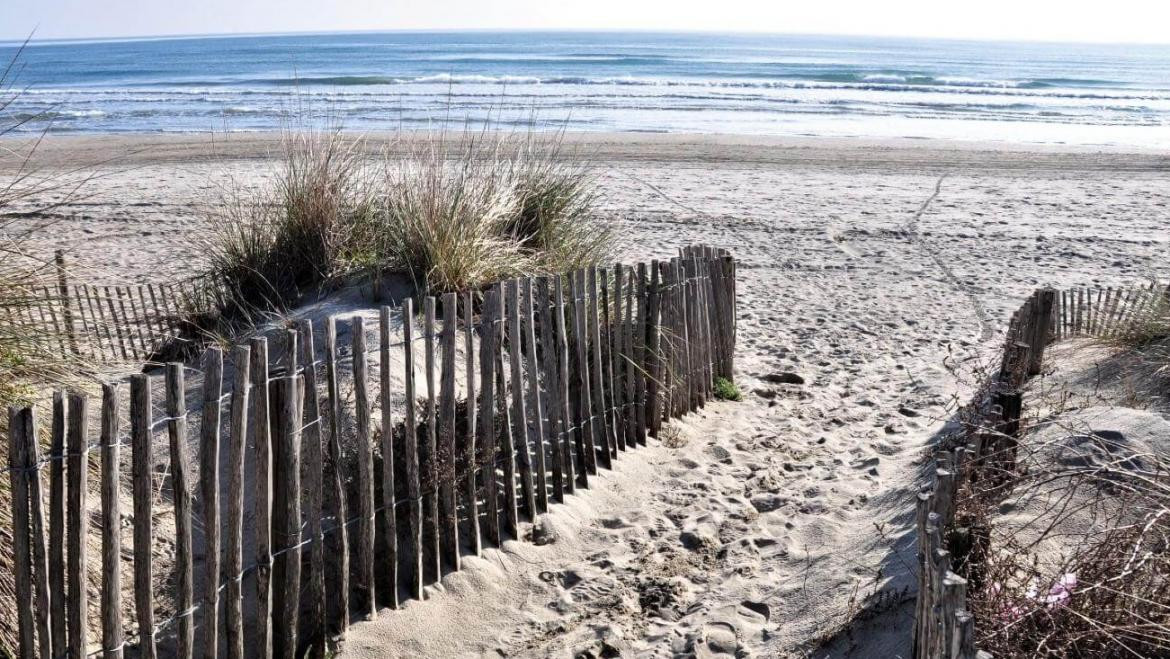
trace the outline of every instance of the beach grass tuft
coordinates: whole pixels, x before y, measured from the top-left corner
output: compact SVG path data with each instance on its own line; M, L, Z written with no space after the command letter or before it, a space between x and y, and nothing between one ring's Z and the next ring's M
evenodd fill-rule
M563 147L563 133L517 134L490 131L404 135L378 154L369 157L362 139L336 129L320 130L299 128L284 131L280 162L269 186L254 190L229 185L205 241L213 275L232 293L227 314L242 317L290 308L309 293L364 273L401 272L408 274L419 290L432 294L476 289L507 277L527 274L563 272L610 258L616 238L611 225L597 214L599 193L590 165Z

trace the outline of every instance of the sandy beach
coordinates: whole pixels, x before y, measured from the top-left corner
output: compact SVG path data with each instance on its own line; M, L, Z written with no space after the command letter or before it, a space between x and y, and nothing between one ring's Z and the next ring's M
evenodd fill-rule
M571 134L566 140L595 164L605 196L601 211L622 230L622 260L666 257L683 245L704 243L729 249L740 262L737 377L745 401L715 403L673 425L664 440L623 456L616 468L539 520L545 544L511 542L470 559L421 600L352 628L344 646L347 656L585 656L907 656L912 608L913 499L926 449L974 384L973 373L1003 330L1007 314L1036 286L1120 285L1169 275L1170 154L1152 150L929 141L630 134ZM165 281L199 272L199 238L223 187L256 185L272 172L279 135L262 134L51 137L36 155L41 171L94 174L78 197L45 214L23 216L17 225L39 228L29 248L38 255L64 248L76 278L95 283ZM370 135L368 149L397 148L389 135Z

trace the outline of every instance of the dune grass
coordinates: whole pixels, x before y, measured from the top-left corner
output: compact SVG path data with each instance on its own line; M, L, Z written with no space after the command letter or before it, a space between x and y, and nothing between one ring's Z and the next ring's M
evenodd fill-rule
M419 289L430 294L476 289L512 275L563 272L610 257L615 233L596 211L599 193L588 163L563 149L563 133L505 134L490 131L405 135L372 158L362 139L336 130L285 130L281 158L270 186L257 190L229 189L204 246L210 256L212 273L233 293L230 312L278 311L293 306L307 294L364 273L394 271L407 273Z

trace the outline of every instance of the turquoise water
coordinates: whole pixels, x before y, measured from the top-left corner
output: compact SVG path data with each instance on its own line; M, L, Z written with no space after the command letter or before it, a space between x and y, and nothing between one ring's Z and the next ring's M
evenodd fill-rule
M327 115L352 130L434 127L442 122L565 125L569 130L679 132L991 139L1025 142L1170 146L1170 46L1030 44L813 36L616 33L447 32L443 33L366 33L248 36L40 43L26 49L16 85L26 92L6 110L8 120L38 116L22 130L41 130L49 120L53 131L86 133L267 130L279 127L291 110ZM0 58L10 58L16 46L0 45Z

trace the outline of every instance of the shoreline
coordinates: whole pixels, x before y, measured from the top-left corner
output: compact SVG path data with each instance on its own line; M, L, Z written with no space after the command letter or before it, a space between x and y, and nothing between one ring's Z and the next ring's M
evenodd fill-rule
M851 167L902 166L913 163L986 169L1108 169L1114 171L1170 170L1170 149L1109 145L1098 146L908 138L762 136L724 133L568 132L563 134L565 146L593 161L644 162L686 161L698 164L839 164ZM49 168L76 168L269 159L280 146L281 130L233 133L208 133L47 135L40 144L32 161L35 166ZM342 132L363 139L371 156L399 142L423 140L434 133L422 132ZM0 139L0 144L31 143L36 136L8 136ZM10 171L11 166L0 165L0 172ZM450 136L462 136L470 133L456 132Z

